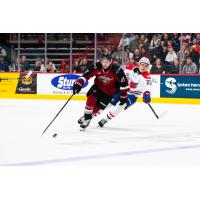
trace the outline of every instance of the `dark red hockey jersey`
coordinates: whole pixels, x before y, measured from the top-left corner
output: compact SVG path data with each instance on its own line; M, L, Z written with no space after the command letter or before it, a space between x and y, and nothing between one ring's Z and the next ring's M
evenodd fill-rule
M113 64L106 70L103 69L101 62L99 62L87 69L80 79L82 79L85 81L84 82L94 76L95 76L95 78L94 82L101 91L110 96L113 96L117 90L120 90L121 93L127 93L128 89L129 91L129 86L128 81L125 74L123 70L119 65Z

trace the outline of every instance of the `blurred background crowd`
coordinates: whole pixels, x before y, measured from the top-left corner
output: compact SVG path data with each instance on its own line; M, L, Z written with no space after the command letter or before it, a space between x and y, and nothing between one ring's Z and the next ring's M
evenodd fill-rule
M128 33L124 34L120 33L99 33L95 34L87 33L77 34L79 33L67 34L55 34L51 33L47 34L34 34L29 33L13 34L0 34L0 71L5 72L13 72L18 71L22 72L32 70L37 72L41 72L82 73L95 62L101 59L102 54L111 54L114 63L124 66L137 66L141 57L147 57L151 60L151 65L148 70L153 74L200 74L200 33Z

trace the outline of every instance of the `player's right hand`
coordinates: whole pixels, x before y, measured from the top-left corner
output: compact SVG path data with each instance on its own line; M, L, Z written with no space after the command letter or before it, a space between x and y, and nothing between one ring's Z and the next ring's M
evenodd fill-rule
M122 96L120 97L120 101L119 105L124 105L125 104L127 100L127 96Z
M74 95L79 93L81 90L83 83L83 81L79 79L78 80L74 82L73 89L73 93Z

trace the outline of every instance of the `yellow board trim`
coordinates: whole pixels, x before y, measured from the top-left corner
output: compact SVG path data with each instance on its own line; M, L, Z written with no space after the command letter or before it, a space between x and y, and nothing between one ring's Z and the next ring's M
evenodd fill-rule
M21 99L40 99L57 100L67 100L70 96L69 94L65 95L52 95L30 94L16 94L10 95L12 94L6 95L2 95L1 93L0 98L4 98ZM200 104L200 99L196 99L182 98L152 98L152 103L164 103L181 104ZM72 100L86 100L86 96L76 95L74 96L73 96ZM142 97L138 98L138 102L142 102Z
M196 99L184 98L152 98L152 103L164 103L179 104L200 104L200 99ZM141 102L142 102L142 98L138 98L138 101Z
M67 94L68 95L48 95L36 94L38 95L34 94L14 94L12 95L0 95L0 98L4 98L19 99L40 99L55 100L65 100L69 98L71 96ZM86 96L76 95L71 99L76 100L86 100Z

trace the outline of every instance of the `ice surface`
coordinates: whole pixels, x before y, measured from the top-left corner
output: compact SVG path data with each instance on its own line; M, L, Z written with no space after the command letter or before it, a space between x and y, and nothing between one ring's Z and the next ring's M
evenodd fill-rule
M5 99L0 101L0 121L1 125L0 136L0 165L200 165L200 123L199 119L200 109L200 105L156 104L152 103L153 107L158 114L163 115L161 119L157 120L150 109L146 104L140 103L136 104L128 110L121 113L114 119L106 124L104 128L97 127L97 123L105 113L106 111L100 116L92 120L91 124L85 132L79 131L79 126L76 121L82 116L85 103L84 101L70 101L69 103L59 116L42 137L41 134L48 124L66 101L44 100L15 100ZM56 133L59 135L55 138L51 137Z

